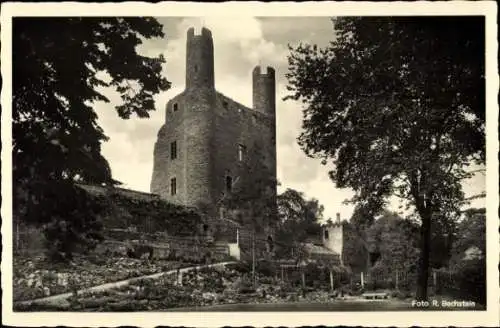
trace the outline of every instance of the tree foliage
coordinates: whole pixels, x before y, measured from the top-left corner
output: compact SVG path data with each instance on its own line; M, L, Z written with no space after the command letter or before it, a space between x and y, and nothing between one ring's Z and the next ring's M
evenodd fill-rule
M308 235L316 235L318 232L319 223L323 218L324 206L320 204L318 200L314 198L310 199L306 199L303 193L289 188L278 196L278 211L279 221L281 225L297 225L296 231L304 237ZM299 236L298 239L302 239Z
M486 253L486 213L485 208L471 208L464 213L464 218L458 225L455 239L453 243L451 252L452 256L451 261L453 265L466 257L465 252L475 247L483 257Z
M354 209L353 213L351 217L350 221L355 229L359 232L362 232L373 224L375 220L375 213L371 212L370 208L362 206L358 204ZM377 213L381 210L377 209Z
M383 266L387 273L397 270L401 272L411 272L416 273L416 267L418 260L418 243L419 237L418 230L418 226L414 225L411 221L405 220L395 213L384 211L384 214L368 229L369 243L373 243L376 250L380 255L378 265Z
M82 190L76 187L69 181L62 181L57 184L57 187L47 191L43 194L44 198L39 200L43 205L37 207L38 213L26 213L31 217L37 216L44 218L43 225L43 231L47 245L47 251L50 258L56 261L70 261L73 257L73 253L79 251L86 251L95 247L98 243L104 239L102 232L103 225L100 219L100 215L106 211L106 202L101 199L96 199Z
M367 243L366 229L357 227L352 221L343 223L343 230L344 234L343 239L343 261L344 265L350 267L352 271L357 273L362 272L367 272L370 266L370 257L371 245Z
M452 255L452 246L458 235L457 227L458 217L456 213L439 212L433 215L430 230L430 248L432 251L430 255L429 262L430 267L437 268L447 267Z
M484 17L422 17L414 18L382 17L342 17L334 21L336 36L330 45L322 49L314 45L303 44L290 48L288 81L290 94L286 99L300 100L304 103L303 118L303 131L299 138L299 144L308 155L321 158L325 164L330 161L335 165L329 176L339 188L352 188L356 194L353 201L375 213L383 207L389 196L399 196L415 208L421 219L421 261L417 296L420 300L427 298L430 236L430 222L435 212L458 210L464 198L460 181L472 175L466 169L472 163L485 164L485 152Z
M126 229L134 226L138 231L152 234L158 232L166 233L171 236L193 236L197 234L202 220L201 215L197 209L175 204L169 203L161 199L145 200L123 195L118 192L114 192L107 195L105 199L108 211L104 220L107 228L113 228Z
M148 117L148 112L154 109L153 95L170 87L170 83L161 75L162 65L165 61L161 55L151 58L137 53L137 47L146 39L163 37L162 26L153 18L142 18L88 17L89 18L13 18L12 48L13 52L13 151L14 211L25 221L42 223L54 220L71 222L72 213L59 207L60 195L53 194L50 190L61 189L63 195L69 193L68 198L77 201L79 193L74 187L73 181L99 184L104 183L112 185L118 183L112 179L110 167L101 153L101 144L108 139L97 121L98 116L93 107L96 101L110 102L101 90L108 89L118 92L123 102L115 106L118 116L127 119L134 113L141 117ZM80 208L83 216L94 217L93 213L85 212L85 208Z
M289 246L297 248L297 243L304 242L309 237L320 237L321 227L320 222L323 218L323 214L324 208L317 199L306 199L303 193L289 188L279 195L277 199L278 209L278 223L276 231L276 241L283 246L283 250L286 254L290 250Z
M458 224L457 231L457 235L452 247L450 265L450 269L455 273L456 285L459 293L458 297L471 299L482 304L486 304L486 290L487 285L486 268L486 212L484 208L472 208L465 212L465 218Z
M382 215L369 226L356 226L356 221L345 222L344 227L344 263L350 267L354 271L358 272L362 271L366 273L375 266L378 271L387 275L396 270L400 272L415 273L417 258L419 252L418 247L418 226L413 221L401 218L398 214L386 210L382 210Z

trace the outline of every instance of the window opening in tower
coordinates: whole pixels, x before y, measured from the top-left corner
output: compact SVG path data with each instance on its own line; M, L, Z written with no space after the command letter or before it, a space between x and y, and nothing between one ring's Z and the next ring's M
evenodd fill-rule
M226 176L226 190L229 192L231 192L232 188L232 177L230 176Z

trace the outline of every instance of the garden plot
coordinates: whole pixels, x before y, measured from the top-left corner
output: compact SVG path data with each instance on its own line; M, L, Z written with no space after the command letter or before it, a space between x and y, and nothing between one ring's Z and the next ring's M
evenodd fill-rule
M13 302L29 300L65 293L72 292L94 286L166 271L192 265L189 263L180 261L158 260L151 262L146 260L123 257L102 257L98 258L88 257L76 257L71 264L63 265L54 265L41 256L31 259L14 258L13 269Z
M127 285L100 292L87 292L69 297L66 303L60 306L48 305L32 305L20 306L15 310L22 311L44 310L51 311L57 310L76 311L152 311L165 310L170 308L211 306L221 304L250 303L275 303L303 301L308 302L333 302L337 300L337 295L321 289L307 292L299 287L284 283L273 277L257 274L257 282L254 288L250 272L239 270L238 266L230 265L225 267L195 269L181 274L174 273L162 276L156 279L139 279Z

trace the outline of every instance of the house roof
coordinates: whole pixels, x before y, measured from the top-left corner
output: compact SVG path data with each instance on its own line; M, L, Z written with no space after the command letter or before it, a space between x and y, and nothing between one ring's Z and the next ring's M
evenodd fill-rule
M332 255L339 255L338 253L328 249L325 247L317 245L315 245L311 243L304 243L303 246L306 252L310 254Z

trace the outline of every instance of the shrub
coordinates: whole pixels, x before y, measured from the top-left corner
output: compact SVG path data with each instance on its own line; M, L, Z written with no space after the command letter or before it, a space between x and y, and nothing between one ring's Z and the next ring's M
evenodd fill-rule
M259 282L263 284L274 284L275 281L273 277L265 276L261 277L259 277Z
M91 255L90 255L86 258L88 259L90 263L101 266L106 264L107 262L107 258L109 257L104 256L100 256L93 254ZM110 250L105 250L108 251Z
M226 268L229 270L234 270L238 272L243 274L250 273L252 269L250 263L241 261L236 263L233 264L233 263L226 265Z
M256 289L250 286L243 286L239 288L238 292L241 294L246 294L255 293Z
M352 296L358 296L362 295L365 291L365 289L359 284L351 284L351 285L348 291L348 294Z
M270 277L274 277L276 273L276 266L272 262L265 260L257 262L256 268L256 272L264 276Z
M242 279L238 289L239 293L244 294L253 293L256 291L251 280L252 279L244 278L246 279Z
M306 285L309 286L313 286L317 288L329 286L330 282L329 281L329 271L327 267L321 267L314 263L310 263L305 267L305 271ZM338 281L340 274L334 272L334 276L337 276Z
M293 270L289 276L290 282L292 286L301 286L302 284L302 276L300 271L296 270Z
M459 297L463 299L469 299L481 304L486 304L486 262L484 258L479 259L463 260L453 267L455 284L457 288L454 293Z

